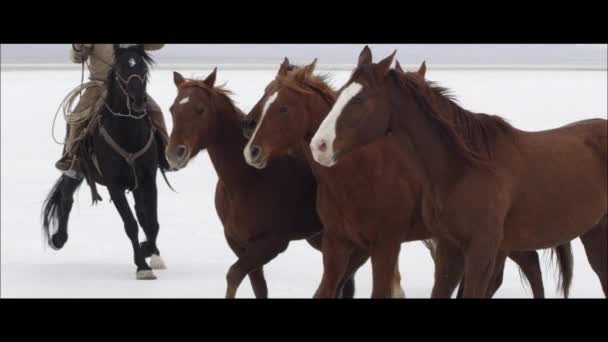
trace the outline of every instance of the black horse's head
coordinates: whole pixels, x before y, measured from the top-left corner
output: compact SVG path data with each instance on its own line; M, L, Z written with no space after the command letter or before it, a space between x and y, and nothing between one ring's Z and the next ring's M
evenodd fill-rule
M114 44L115 63L111 70L109 79L114 89L123 94L131 111L138 112L144 112L146 104L146 87L148 79L149 67L153 60L145 51L142 44Z

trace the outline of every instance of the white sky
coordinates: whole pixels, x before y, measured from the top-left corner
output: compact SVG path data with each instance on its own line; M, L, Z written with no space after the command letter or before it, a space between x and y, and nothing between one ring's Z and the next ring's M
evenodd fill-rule
M385 56L397 49L397 57L403 64L417 64L424 60L433 64L529 64L540 65L547 64L570 65L607 65L607 45L563 44L550 45L532 44L370 44L375 60ZM162 50L153 53L157 63L179 62L184 63L279 63L286 56L295 63L304 63L318 57L321 64L354 64L364 44L169 44ZM69 44L1 44L1 60L3 64L14 63L67 63Z

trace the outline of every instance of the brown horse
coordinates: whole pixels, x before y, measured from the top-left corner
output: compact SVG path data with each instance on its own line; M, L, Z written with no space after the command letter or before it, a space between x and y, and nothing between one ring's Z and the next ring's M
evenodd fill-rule
M348 156L337 168L327 169L314 162L308 146L310 138L335 101L335 92L325 81L326 77L313 76L315 63L290 71L287 58L280 67L275 79L266 87L265 94L247 116L247 125L245 134L252 137L244 150L245 159L253 166L261 168L271 165L270 161L296 151L305 155L318 181L318 209L326 230L323 243L325 271L322 284L317 293L316 297L332 297L336 291L337 280L355 270L372 255L372 264L374 280L373 297L393 296L400 291L397 277L391 282L392 265L379 270L378 262L388 250L398 254L400 242L388 248L385 242L399 235L403 241L413 241L431 237L417 215L415 199L420 187L407 176L411 173L405 158L393 158L400 155L394 150L399 147L392 138L388 137ZM523 268L533 287L535 295L542 292L542 278L534 276L540 273L528 259L520 258ZM375 166L378 162L385 163L379 171ZM410 203L411 207L404 211L402 205ZM338 256L329 255L334 251L340 251ZM407 229L413 225L414 231ZM336 243L343 247L336 248Z
M530 285L534 298L545 298L539 255L537 251L511 251L508 256L512 260L516 263L525 276ZM550 250L553 256L557 256L558 265L560 270L559 277L558 288L561 288L564 297L568 298L572 277L573 260L570 242ZM497 260L493 276L488 289L487 297L492 298L495 293L500 287L503 281L504 267L506 256L499 260ZM426 75L426 62L422 63L417 72L408 72L403 69L399 61L395 61L395 69L402 73L407 73L411 76L424 80ZM463 298L464 281L461 281L457 292L457 298ZM431 243L432 252L434 253L434 244Z
M262 267L285 250L291 240L306 239L315 248L320 250L322 225L316 212L316 182L305 161L294 157L282 157L262 172L244 163L242 151L247 142L241 131L243 114L235 105L229 96L229 92L221 87L215 87L216 69L203 81L187 79L175 71L174 80L178 92L175 100L170 108L173 120L173 127L166 153L169 163L177 169L181 169L202 150L206 148L218 176L215 202L218 215L224 227L225 236L229 246L239 259L228 270L226 298L234 298L238 287L245 276L249 276L256 298L266 298L268 293ZM352 297L354 293L354 284L352 278L345 281L343 296Z
M400 250L401 240L406 240L402 227L414 225L419 228L409 240L418 240L430 237L417 218L403 210L402 204L408 204L408 208L415 208L413 195L418 191L406 182L399 183L398 191L391 191L381 180L389 180L391 186L404 175L410 174L408 167L401 159L389 159L387 151L393 148L394 155L398 146L391 138L387 138L354 155L338 168L328 169L314 163L308 145L308 141L335 100L335 93L322 78L312 76L315 63L290 71L289 61L285 59L275 79L267 86L264 94L247 116L248 120L255 129L243 153L248 164L260 169L271 166L290 152L296 151L305 155L317 180L317 206L324 228L323 240L324 270L322 284L314 297L335 297L340 280L356 271L372 255L373 285L372 297L393 297L402 291L394 275L398 268L396 258ZM339 264L327 265L328 255L339 250ZM390 163L391 167L379 170L373 166L377 163ZM385 244L387 240L393 241L397 236L399 243ZM389 259L393 262L378 262Z
M516 129L499 117L467 111L454 102L447 94L447 90L427 81L390 69L395 53L378 63L372 63L371 51L365 46L359 57L358 65L348 81L340 91L335 104L310 143L316 161L326 166L334 165L351 151L360 149L390 133L400 144L400 153L409 157L423 176L422 217L425 224L440 239L438 251L456 246L464 253L464 264L452 259L452 266L465 273L464 297L484 297L496 262L509 252L541 249L563 244L580 236L588 255L602 256L588 259L600 279L605 295L607 290L606 232L598 224L608 213L608 125L605 119L588 120L571 125L541 132L527 132ZM441 246L446 240L453 245L447 247Z

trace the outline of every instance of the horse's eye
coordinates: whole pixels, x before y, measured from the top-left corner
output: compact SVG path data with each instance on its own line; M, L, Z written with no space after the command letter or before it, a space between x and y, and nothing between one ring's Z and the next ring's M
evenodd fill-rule
M353 103L357 104L361 104L363 103L363 99L360 97L358 96L353 99Z
M281 113L285 113L288 112L288 108L285 106L283 106L279 108L279 112Z

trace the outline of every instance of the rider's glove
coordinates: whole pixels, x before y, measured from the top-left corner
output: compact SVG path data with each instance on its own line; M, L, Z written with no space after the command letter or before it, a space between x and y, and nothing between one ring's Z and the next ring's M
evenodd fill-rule
M72 44L72 48L70 50L70 58L73 63L75 63L79 64L86 60L92 44Z

